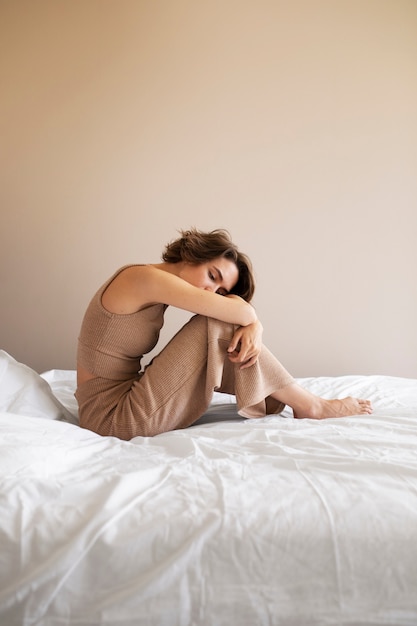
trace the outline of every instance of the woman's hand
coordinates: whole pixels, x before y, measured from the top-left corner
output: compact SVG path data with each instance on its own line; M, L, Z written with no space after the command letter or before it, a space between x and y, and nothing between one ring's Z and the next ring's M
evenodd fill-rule
M234 363L241 363L240 369L244 369L253 365L257 361L262 345L262 339L263 327L259 320L246 326L239 327L235 333L228 348L228 359Z

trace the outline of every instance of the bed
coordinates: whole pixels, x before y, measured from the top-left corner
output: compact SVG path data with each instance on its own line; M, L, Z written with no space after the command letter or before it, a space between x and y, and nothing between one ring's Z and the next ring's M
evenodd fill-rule
M78 427L74 371L52 370L40 375L2 350L0 354L0 498L0 625L19 625L204 626L351 626L370 625L417 626L417 380L376 375L309 378L300 379L301 384L323 397L362 396L373 400L374 415L319 421L294 419L290 411L260 419L244 420L237 415L233 396L214 393L210 409L194 426L149 438L138 437L129 442L103 437Z

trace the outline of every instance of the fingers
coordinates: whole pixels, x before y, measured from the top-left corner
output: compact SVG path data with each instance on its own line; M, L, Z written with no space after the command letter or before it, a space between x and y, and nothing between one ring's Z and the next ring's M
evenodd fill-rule
M237 352L237 349L241 341L242 335L241 329L238 329L234 334L228 348L228 352L231 354L232 353Z
M253 329L246 327L240 327L235 333L227 349L229 360L234 363L242 365L240 369L244 369L254 364L257 360L261 347L261 343L257 340L259 339L258 334L253 332Z
M234 337L228 347L227 352L230 354L234 353L238 354L237 349L239 341Z
M234 350L233 352L229 352L228 355L229 360L235 363L243 362L244 360L244 356L242 352L240 351Z
M228 357L230 361L237 364L241 363L240 369L244 369L250 366L257 362L258 356L258 352L253 353L251 354L246 352L242 351L235 351L232 353L228 353Z
M257 356L253 356L253 357L241 365L239 369L242 370L252 366L253 365L257 362Z

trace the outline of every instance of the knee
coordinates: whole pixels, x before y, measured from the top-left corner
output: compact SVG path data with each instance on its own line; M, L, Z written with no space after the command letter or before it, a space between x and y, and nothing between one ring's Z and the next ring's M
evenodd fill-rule
M212 318L200 315L194 315L184 328L188 327L198 334L207 334L208 340L219 339L229 341L231 340L238 326Z
M208 330L209 337L213 338L214 337L224 340L229 341L231 340L237 328L237 326L233 324L225 322L211 318L207 318Z

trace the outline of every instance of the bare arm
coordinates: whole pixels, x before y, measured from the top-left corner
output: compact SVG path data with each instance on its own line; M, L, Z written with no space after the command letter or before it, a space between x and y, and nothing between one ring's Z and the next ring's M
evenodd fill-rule
M162 303L195 313L242 326L247 326L257 321L257 316L253 307L237 295L223 296L194 286L170 272L151 266L133 266L122 271L110 284L103 295L102 300L103 306L111 312L122 314L132 313L148 305L155 303Z

